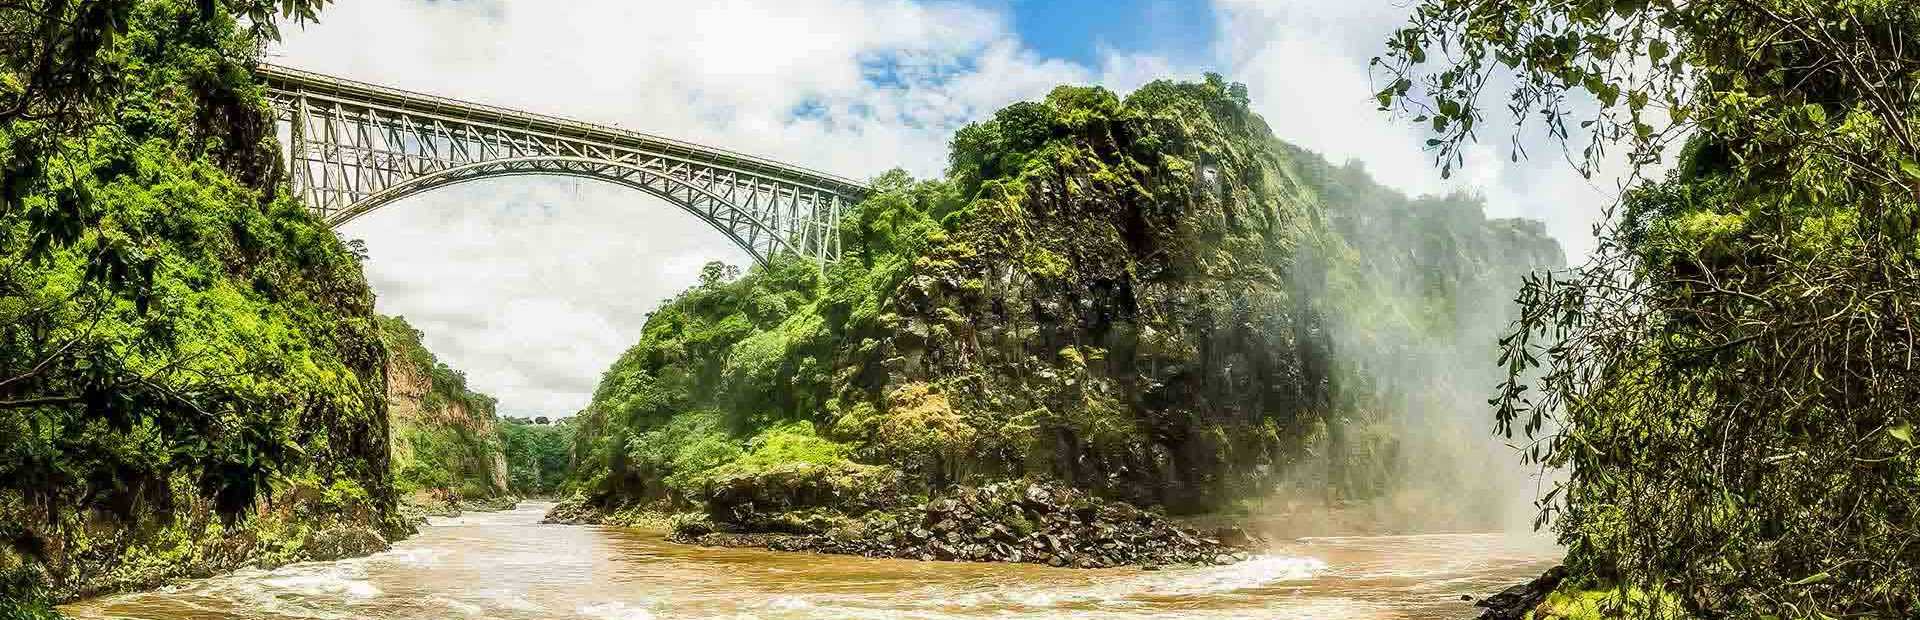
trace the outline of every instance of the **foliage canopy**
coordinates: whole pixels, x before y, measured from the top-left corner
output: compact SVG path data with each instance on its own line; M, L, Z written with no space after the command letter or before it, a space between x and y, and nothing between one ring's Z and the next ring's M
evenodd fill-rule
M1378 94L1382 105L1431 124L1442 171L1461 164L1461 145L1474 138L1485 92L1505 90L1517 125L1535 117L1553 138L1587 142L1575 161L1590 173L1613 148L1623 148L1635 174L1656 162L1670 165L1663 179L1633 181L1600 230L1597 252L1579 270L1530 280L1519 295L1524 317L1503 343L1510 377L1495 400L1500 428L1533 436L1532 459L1567 471L1568 480L1543 499L1542 519L1553 519L1575 567L1599 580L1678 595L1696 613L1750 616L1912 616L1920 607L1920 452L1912 440L1920 378L1914 362L1920 283L1915 240L1920 152L1914 133L1920 93L1920 5L1899 0L1682 2L1674 0L1583 0L1575 2L1427 0L1377 61L1393 81Z
M384 515L392 500L387 486L385 413L379 391L382 356L357 255L297 203L275 192L275 160L267 111L248 68L282 8L297 20L311 15L316 1L31 0L0 5L0 380L0 571L3 583L53 581L58 595L70 595L106 571L75 567L88 558L114 558L158 528L196 528L186 538L220 530L202 515L239 520L275 488L305 487L332 500L312 504L339 517ZM113 536L86 536L88 522L121 524Z

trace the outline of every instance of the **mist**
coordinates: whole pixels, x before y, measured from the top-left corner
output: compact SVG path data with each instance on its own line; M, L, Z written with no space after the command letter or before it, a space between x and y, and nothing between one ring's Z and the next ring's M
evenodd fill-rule
M1373 180L1359 163L1334 166L1313 153L1294 152L1319 191L1328 233L1301 256L1294 284L1316 313L1330 367L1324 431L1313 442L1316 456L1255 508L1285 533L1531 531L1541 484L1537 467L1524 464L1517 448L1495 432L1490 398L1506 372L1497 364L1499 340L1518 313L1513 299L1526 273L1565 266L1565 253L1540 222L1527 219L1488 219L1483 198L1466 193L1410 198Z

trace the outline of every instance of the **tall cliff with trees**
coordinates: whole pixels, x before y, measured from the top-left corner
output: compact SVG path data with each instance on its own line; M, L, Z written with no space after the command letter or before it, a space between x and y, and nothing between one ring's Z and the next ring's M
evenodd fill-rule
M1504 2L1425 0L1379 61L1390 81L1378 100L1437 132L1431 143L1445 172L1464 164L1459 155L1481 125L1484 92L1526 116L1512 120L1566 143L1572 160L1591 173L1612 154L1631 172L1623 197L1604 221L1596 253L1574 270L1531 279L1520 293L1523 320L1503 341L1509 376L1496 400L1499 428L1524 439L1534 462L1563 471L1566 480L1541 499L1542 514L1567 546L1571 577L1540 615L1566 608L1635 616L1766 617L1915 617L1920 607L1920 448L1915 439L1920 382L1913 317L1920 316L1920 135L1920 4L1902 1L1812 2L1808 0Z
M468 389L465 374L442 362L422 344L423 334L400 317L381 316L377 320L380 336L388 353L385 370L390 432L391 460L395 490L406 503L435 512L459 509L463 503L510 500L507 455L498 426L494 398Z
M1435 374L1463 350L1478 355L1506 317L1482 300L1518 285L1522 273L1563 264L1560 250L1536 222L1485 219L1477 200L1462 196L1410 199L1379 187L1355 166L1336 166L1275 139L1240 87L1213 76L1200 83L1154 82L1123 98L1100 88L1060 87L1042 101L1017 103L955 134L946 178L916 181L897 171L876 179L874 194L843 219L844 258L827 268L785 257L743 275L712 264L697 284L650 314L640 341L609 369L577 425L574 488L603 508L699 509L737 525L818 532L851 515L998 479L1050 480L1135 504L1185 512L1231 509L1238 501L1284 491L1344 503L1392 494L1419 460L1478 448L1430 443L1416 424L1426 402L1480 401L1495 366Z
M271 37L282 10L304 20L318 1L31 0L0 5L0 615L45 614L44 601L238 567L363 552L406 529L392 513L381 341L357 253L276 188L281 176L267 108L249 70L263 37Z

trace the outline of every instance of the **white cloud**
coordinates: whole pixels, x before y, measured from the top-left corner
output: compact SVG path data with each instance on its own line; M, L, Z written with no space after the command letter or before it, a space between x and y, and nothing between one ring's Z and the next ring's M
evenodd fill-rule
M343 0L325 10L321 24L290 30L269 61L384 85L609 124L779 159L862 179L899 165L922 177L941 174L951 131L1012 101L1038 97L1059 83L1106 81L1107 70L1038 56L1015 39L1003 14L957 3L898 0L730 0L699 2L478 0L466 2ZM646 312L693 281L701 263L716 259L744 265L748 257L696 219L639 193L590 181L524 178L471 183L411 197L354 221L341 232L366 241L372 257L367 267L383 312L404 315L427 334L427 345L449 364L467 371L475 388L496 395L507 414L566 415L585 405L602 370L638 337ZM1120 85L1130 87L1168 67L1152 57L1107 54Z
M383 312L403 315L426 334L426 346L450 364L467 372L472 386L501 399L503 411L519 414L565 414L580 409L606 366L636 339L647 311L694 279L701 265L712 259L745 265L746 255L691 216L663 202L617 186L563 181L530 183L525 179L495 179L444 188L368 214L345 227L342 234L366 240L371 254L366 268Z
M1422 148L1429 135L1404 119L1393 119L1378 111L1371 95L1378 90L1369 72L1369 60L1382 51L1387 36L1406 21L1407 4L1345 0L1218 0L1221 37L1217 56L1231 78L1247 83L1255 108L1281 138L1320 153L1335 162L1359 160L1379 183L1413 194L1427 194L1461 190L1485 196L1489 216L1541 218L1574 260L1592 250L1591 228L1615 193L1613 180L1584 180L1561 156L1560 146L1527 135L1531 158L1511 163L1502 128L1482 130L1483 142L1466 149L1466 165L1449 180L1442 180L1430 153ZM1485 126L1504 128L1505 100L1494 94ZM1621 172L1617 165L1602 171Z

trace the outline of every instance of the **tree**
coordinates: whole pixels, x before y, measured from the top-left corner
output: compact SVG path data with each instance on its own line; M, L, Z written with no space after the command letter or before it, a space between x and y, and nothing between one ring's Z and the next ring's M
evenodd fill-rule
M710 261L703 266L699 275L699 282L701 286L712 286L732 280L738 276L740 272L739 267L719 261Z
M60 557L112 558L160 528L130 527L114 537L76 536L82 527L117 519L126 525L205 523L207 514L237 520L273 485L295 480L320 483L370 501L375 516L388 506L385 419L374 389L383 352L369 322L372 301L353 253L291 198L276 191L270 121L248 69L281 10L296 20L309 18L320 0L30 0L0 4L0 524L0 616L18 596L12 583L51 582L54 596L73 593L60 579L109 576L61 574L76 565ZM20 566L47 573L17 579Z
M1542 498L1542 521L1554 524L1577 572L1621 586L1668 592L1695 613L1748 616L1910 616L1920 611L1920 533L1910 527L1920 510L1920 453L1913 442L1913 402L1920 394L1912 318L1920 315L1920 280L1914 238L1920 155L1913 132L1920 81L1920 4L1902 1L1424 0L1375 63L1391 81L1377 94L1381 106L1432 128L1429 144L1444 175L1464 164L1463 145L1476 139L1488 91L1504 91L1513 123L1513 156L1522 156L1521 135L1531 121L1570 150L1570 160L1589 175L1617 148L1633 173L1622 199L1596 231L1599 248L1580 269L1530 278L1517 296L1524 316L1501 344L1509 377L1494 400L1499 431L1526 434L1529 460L1566 470L1567 479ZM1658 180L1641 176L1663 162L1673 166Z
M498 430L510 473L510 481L514 491L521 494L542 495L555 493L568 474L573 428L564 419L545 425L530 424L523 421L500 425Z
M142 0L27 0L0 5L0 58L10 78L0 90L0 124L19 120L52 121L55 128L72 130L107 112L115 99L126 92L129 85L117 69L124 58L115 57L122 39L129 33L132 14ZM254 40L279 40L278 19L287 18L303 24L314 19L328 0L198 0L198 20L208 23L240 16L250 23Z

